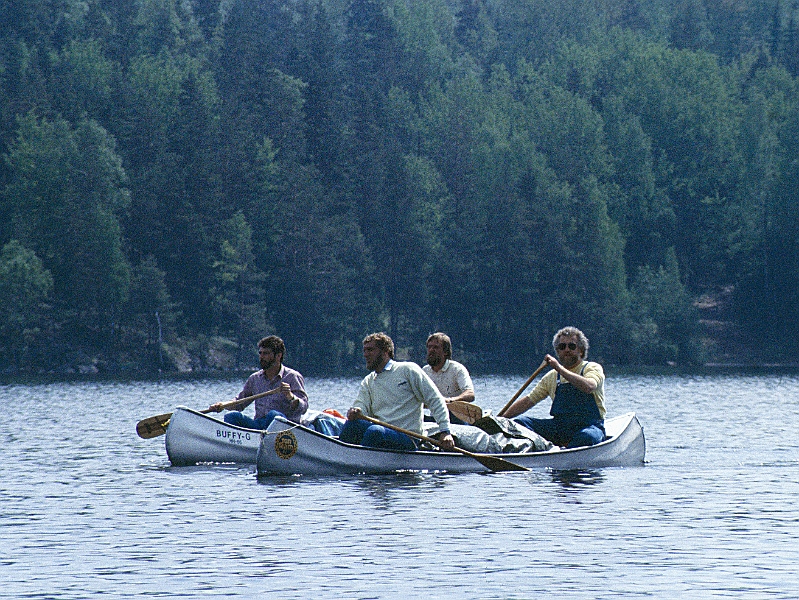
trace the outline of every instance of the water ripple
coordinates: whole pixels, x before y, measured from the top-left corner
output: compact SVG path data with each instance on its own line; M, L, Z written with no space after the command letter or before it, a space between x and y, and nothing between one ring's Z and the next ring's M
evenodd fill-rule
M409 474L370 476L257 478L252 466L170 467L160 438L142 441L134 433L135 422L143 417L172 410L178 403L199 408L237 394L240 381L93 383L0 386L0 398L11 408L0 427L3 454L0 463L0 598L80 598L109 593L118 598L254 596L336 598L458 598L716 597L799 598L796 541L799 537L799 442L793 434L799 426L799 381L796 377L730 376L713 377L619 377L608 380L608 403L613 414L635 410L646 428L649 464L642 468L483 475ZM357 379L309 380L309 392L317 407L345 409L357 390ZM498 411L526 378L475 377L478 403Z

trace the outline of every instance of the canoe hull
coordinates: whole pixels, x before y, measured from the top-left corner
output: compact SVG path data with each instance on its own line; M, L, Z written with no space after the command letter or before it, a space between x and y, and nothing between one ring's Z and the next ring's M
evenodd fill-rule
M166 433L165 444L168 457L171 463L176 466L182 466L203 463L234 463L255 464L261 439L262 431L243 428L227 424L223 420L212 417L184 407L177 407L172 415Z
M418 451L408 452L373 449L344 443L278 417L262 435L256 461L258 476L281 474L334 475L349 473L388 473L402 471L462 473L467 472L483 472L487 470L480 462L459 453ZM530 468L548 468L562 470L602 467L625 467L643 465L645 458L645 441L642 427L634 412L605 421L609 439L594 446L567 450L558 448L546 452L494 455L516 464Z

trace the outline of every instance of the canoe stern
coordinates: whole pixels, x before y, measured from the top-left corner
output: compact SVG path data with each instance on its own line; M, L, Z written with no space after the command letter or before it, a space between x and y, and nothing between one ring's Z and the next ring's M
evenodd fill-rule
M255 464L261 436L261 431L232 426L223 421L184 407L178 407L173 414L166 432L165 444L168 457L171 463L176 466L182 466L200 463L232 463Z

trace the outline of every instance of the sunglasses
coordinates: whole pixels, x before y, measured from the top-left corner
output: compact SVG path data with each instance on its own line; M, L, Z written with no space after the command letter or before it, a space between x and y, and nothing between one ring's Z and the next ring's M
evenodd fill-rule
M561 343L557 345L557 349L561 351L565 350L567 347L571 350L576 350L577 348L577 344L573 342L569 342L571 343Z

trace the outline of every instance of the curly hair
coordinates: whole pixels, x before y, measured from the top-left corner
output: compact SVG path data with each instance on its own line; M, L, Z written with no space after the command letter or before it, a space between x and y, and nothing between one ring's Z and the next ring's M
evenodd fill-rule
M583 332L575 327L568 326L559 330L554 336L552 342L553 349L557 350L558 341L561 336L570 337L576 336L578 346L583 352L583 357L586 358L588 354L589 342L587 338Z
M363 341L363 345L369 342L375 342L378 348L383 352L387 352L390 359L394 359L394 344L391 338L383 332L378 332L366 336Z

